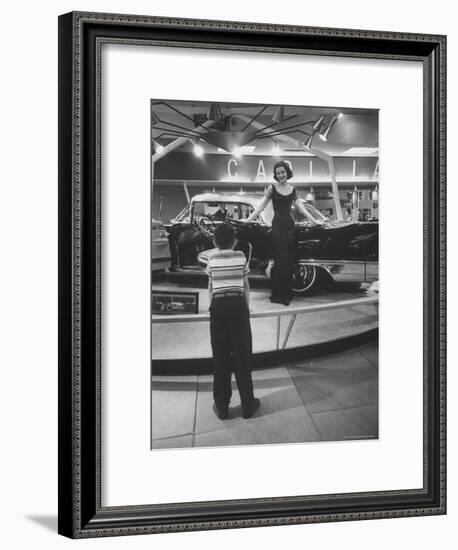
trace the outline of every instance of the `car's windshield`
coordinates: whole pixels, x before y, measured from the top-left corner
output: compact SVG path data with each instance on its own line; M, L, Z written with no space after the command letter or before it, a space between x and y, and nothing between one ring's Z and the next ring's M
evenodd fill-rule
M302 205L317 224L321 224L328 219L312 205L304 200L300 198ZM292 211L293 217L295 221L299 222L306 221L311 221L302 214L293 202Z
M188 222L189 224L189 214L190 206L188 203L180 212L180 213L170 221L173 223Z
M208 216L214 221L224 221L228 219L240 220L248 218L254 212L255 206L247 203L235 202L213 201L192 201L193 220L198 216ZM321 224L328 219L312 205L301 199L301 201L304 207L317 224ZM256 220L271 226L274 215L273 205L270 200L262 212ZM174 223L185 222L190 223L190 209L188 204L174 219ZM294 220L298 222L309 221L311 219L305 218L293 202L292 209L292 215Z
M253 206L246 203L239 203L216 201L210 201L200 202L194 201L192 210L194 219L199 216L206 216L215 221L224 221L229 219L240 220L248 218L254 210Z

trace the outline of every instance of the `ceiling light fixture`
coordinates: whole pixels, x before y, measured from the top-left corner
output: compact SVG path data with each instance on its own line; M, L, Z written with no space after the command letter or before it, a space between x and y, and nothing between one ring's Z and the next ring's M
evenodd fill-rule
M203 157L204 153L204 148L199 144L199 140L195 140L194 142L193 149L194 154L198 157Z
M337 120L338 120L339 116L340 115L336 115L332 117L325 131L319 134L319 136L323 141L327 141L327 137L330 131Z
M304 146L308 148L311 148L312 143L314 135L315 134L311 134L307 140L308 141L304 142Z
M209 108L207 115L208 120L212 121L217 122L221 121L224 117L220 104L216 103L212 103Z
M284 106L278 106L275 110L273 114L272 119L275 123L279 124L283 123L285 119L284 112Z
M274 143L273 142L272 151L273 153L278 155L279 153L280 155L281 151L280 146L278 141L272 138Z
M159 143L153 139L152 142L152 144L154 148L154 152L156 153L160 153L164 150L164 146L163 146Z
M323 116L325 115L321 115L318 120L314 122L313 127L313 131L315 132L319 130L322 124L325 117Z

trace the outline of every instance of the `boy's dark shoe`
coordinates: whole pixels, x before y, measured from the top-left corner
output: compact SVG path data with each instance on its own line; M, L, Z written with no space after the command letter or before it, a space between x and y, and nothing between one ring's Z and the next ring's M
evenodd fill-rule
M257 398L255 398L249 407L245 408L242 408L242 415L244 419L247 419L253 416L255 412L259 409L260 405L260 400Z
M221 420L226 420L229 416L227 407L223 408L219 408L216 404L213 404L213 410L217 417Z

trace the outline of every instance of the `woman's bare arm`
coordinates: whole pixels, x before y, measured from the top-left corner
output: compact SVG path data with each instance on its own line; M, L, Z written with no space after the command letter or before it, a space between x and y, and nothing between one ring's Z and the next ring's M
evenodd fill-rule
M256 218L265 208L270 200L272 195L272 188L270 185L267 190L261 203L260 204L250 216L243 221L248 222L250 222Z

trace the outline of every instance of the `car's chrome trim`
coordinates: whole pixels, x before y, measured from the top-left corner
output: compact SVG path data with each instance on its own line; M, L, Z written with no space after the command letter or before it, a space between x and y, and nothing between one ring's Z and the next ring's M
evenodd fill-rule
M179 267L178 267L173 270L175 272L186 272L205 273L204 269L201 266L197 265L184 265Z
M305 260L299 260L299 264L319 267L325 270L334 282L373 282L378 279L378 261L350 260L332 260L309 259Z

